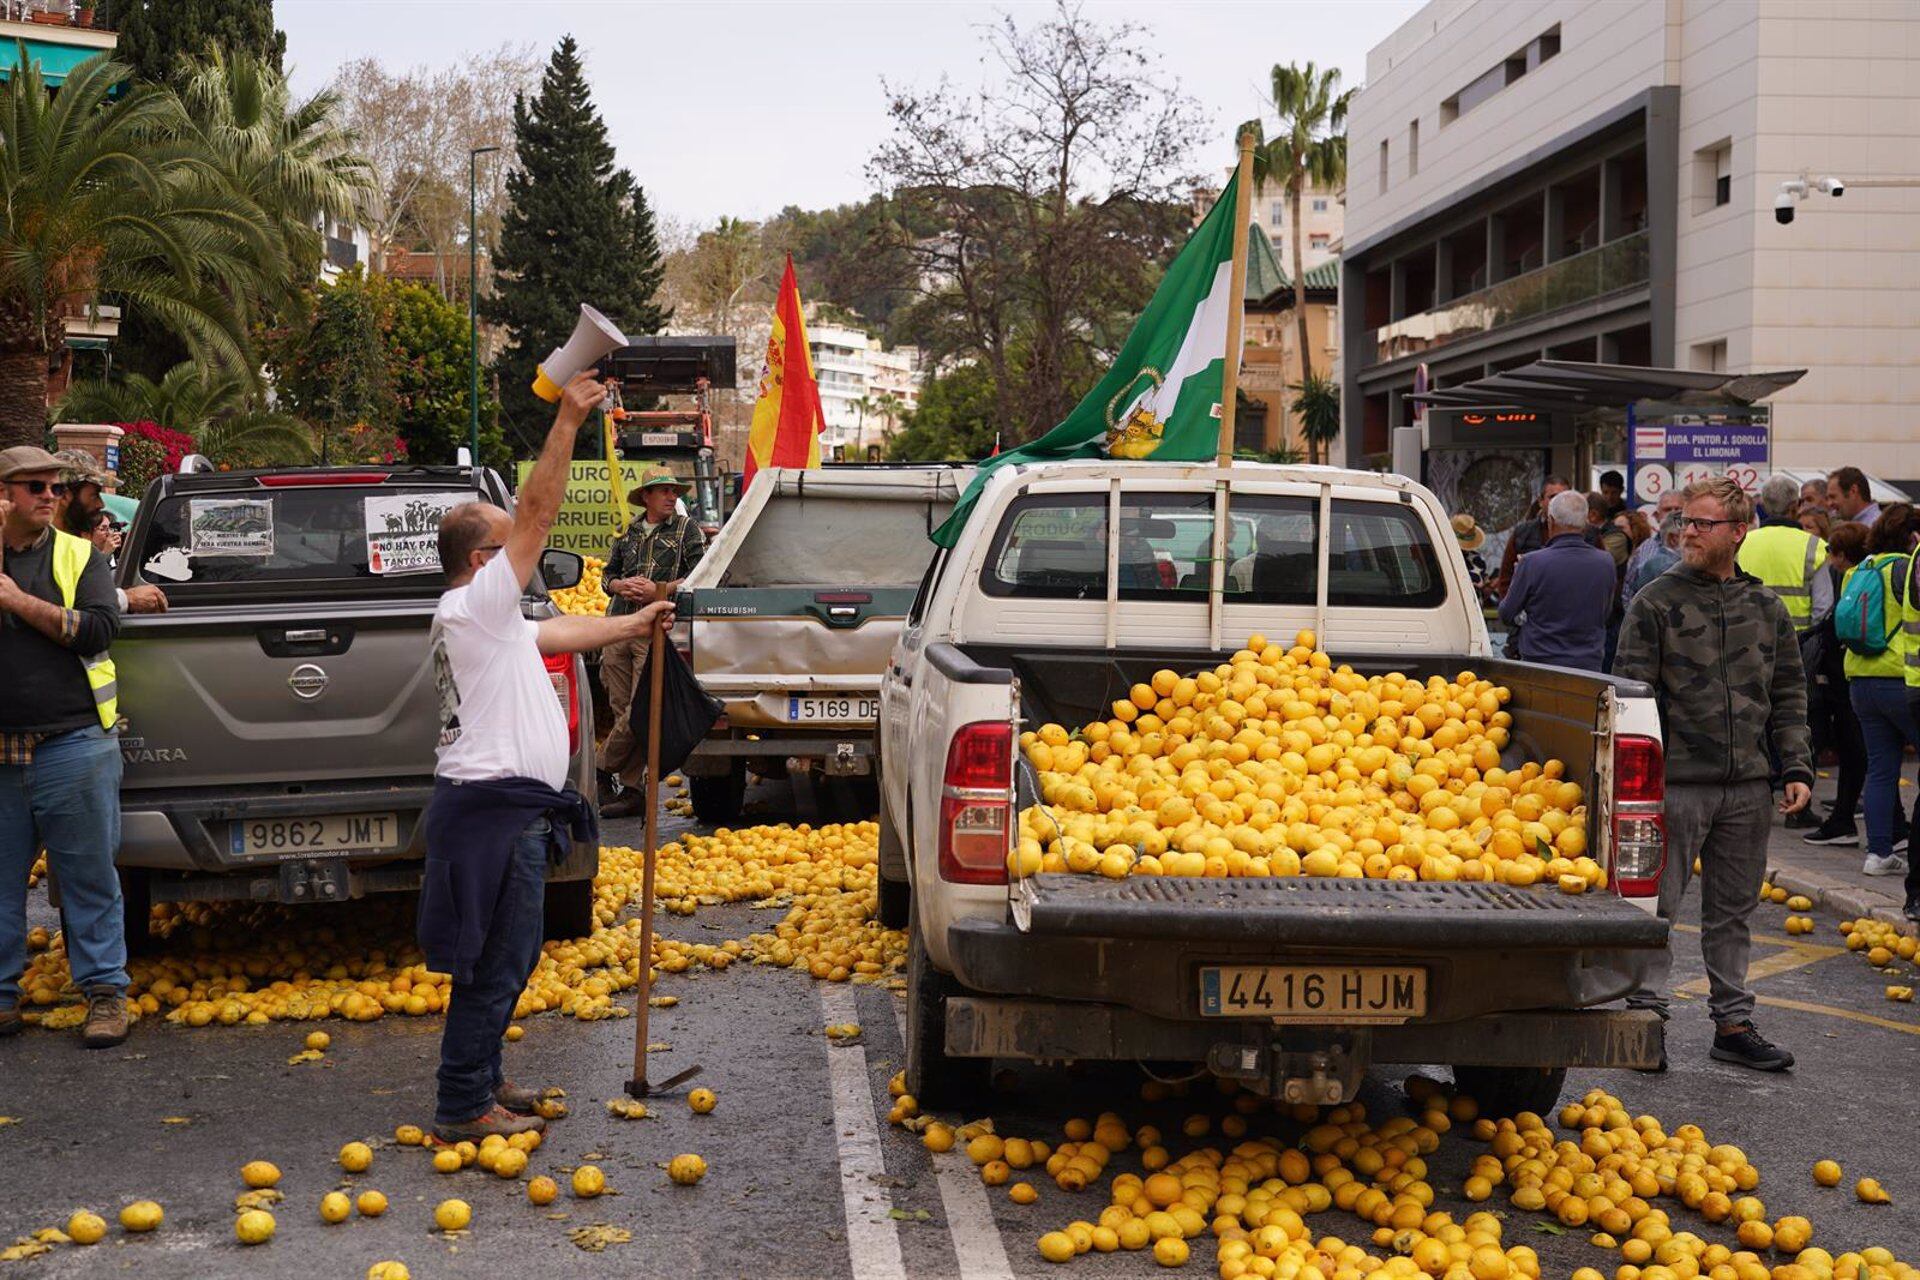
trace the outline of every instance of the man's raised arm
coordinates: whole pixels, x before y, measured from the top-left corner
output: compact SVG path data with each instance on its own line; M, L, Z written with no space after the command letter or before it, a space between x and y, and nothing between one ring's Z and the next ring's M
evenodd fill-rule
M552 427L536 462L516 496L512 528L504 546L516 579L524 589L534 573L563 499L578 430L604 398L607 387L584 370L567 383Z

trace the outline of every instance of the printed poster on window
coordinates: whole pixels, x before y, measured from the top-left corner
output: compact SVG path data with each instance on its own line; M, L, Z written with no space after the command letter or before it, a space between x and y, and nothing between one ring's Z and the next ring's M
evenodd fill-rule
M275 531L271 499L195 499L190 502L187 554L194 557L272 557L275 549Z
M441 518L454 507L476 500L472 494L448 493L369 496L364 501L364 521L368 550L368 568L376 576L440 571L437 538Z

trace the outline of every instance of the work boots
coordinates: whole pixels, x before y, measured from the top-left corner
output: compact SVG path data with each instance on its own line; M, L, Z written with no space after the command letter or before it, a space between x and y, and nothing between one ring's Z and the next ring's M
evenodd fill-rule
M125 1041L129 1033L129 1019L125 994L118 990L96 989L88 993L87 1013L82 1030L82 1039L85 1049L101 1049L116 1046Z

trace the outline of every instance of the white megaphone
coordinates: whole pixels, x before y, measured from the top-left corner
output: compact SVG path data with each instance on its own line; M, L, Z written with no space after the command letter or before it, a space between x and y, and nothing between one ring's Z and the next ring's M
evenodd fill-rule
M561 398L563 386L580 371L589 367L614 350L629 345L628 339L613 323L592 307L582 303L579 319L571 336L562 347L554 349L538 367L532 386L534 393L547 402L556 402Z

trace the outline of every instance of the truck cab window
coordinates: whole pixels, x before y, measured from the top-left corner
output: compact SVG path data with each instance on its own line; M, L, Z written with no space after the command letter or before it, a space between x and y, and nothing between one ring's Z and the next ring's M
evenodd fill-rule
M1335 500L1331 506L1332 540L1329 552L1328 605L1406 608L1433 608L1445 602L1447 590L1436 549L1414 509L1396 504Z

